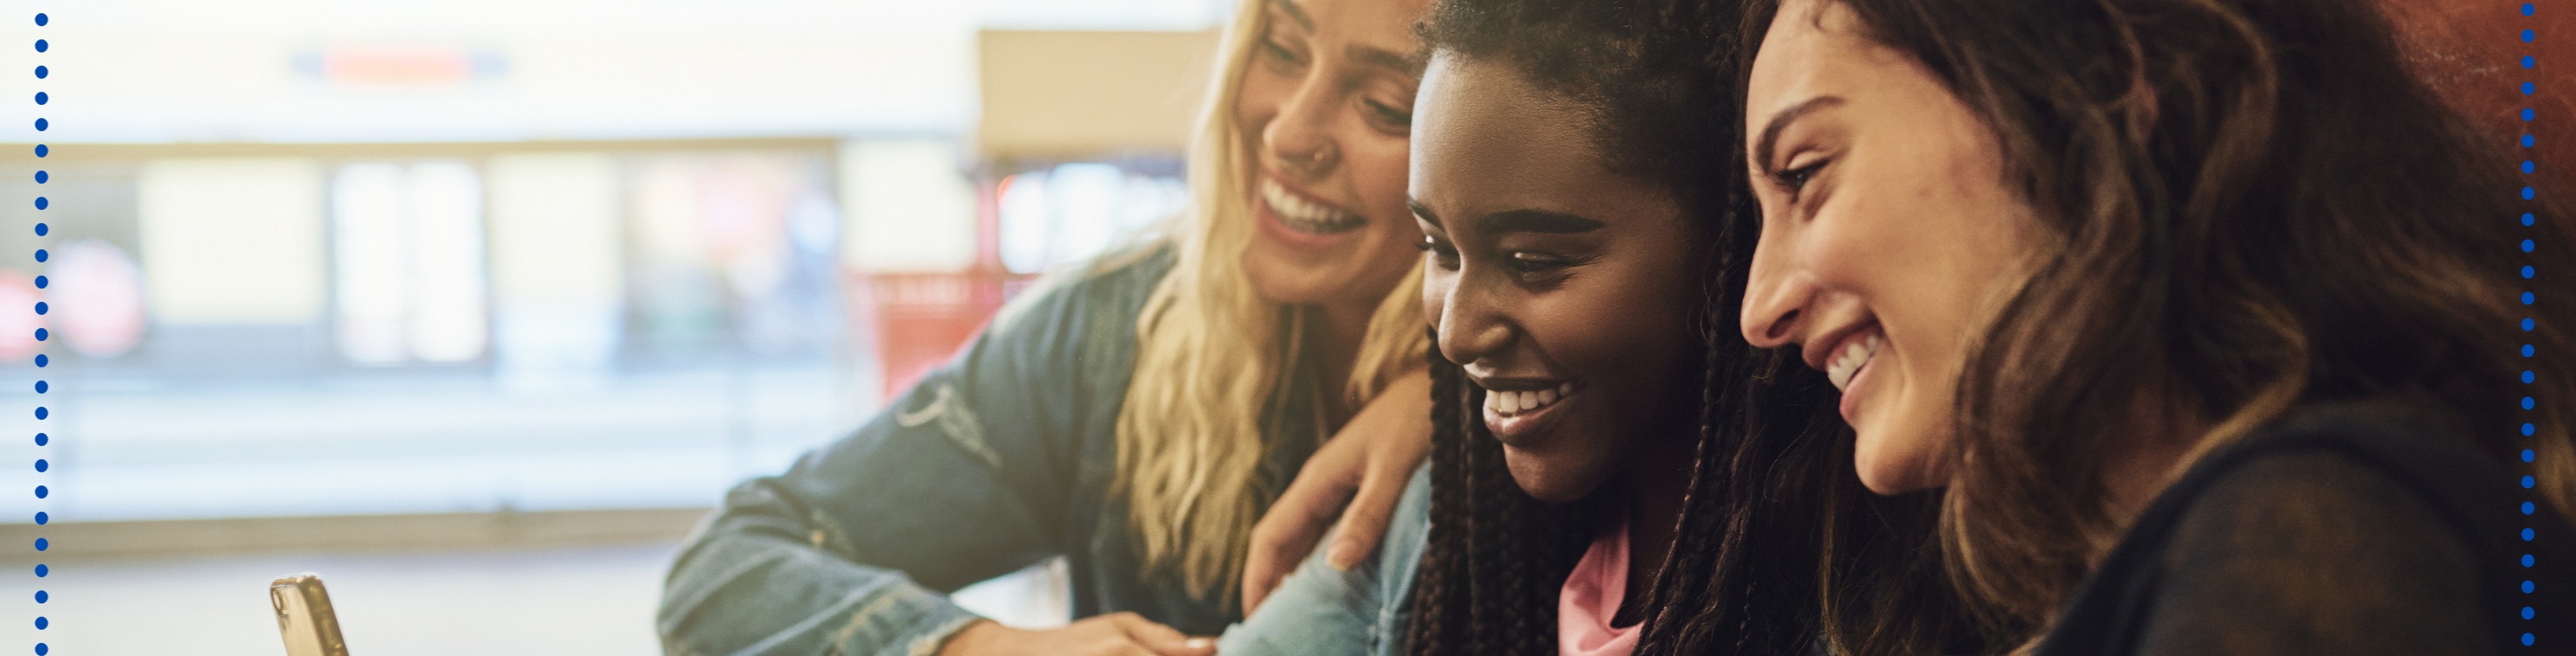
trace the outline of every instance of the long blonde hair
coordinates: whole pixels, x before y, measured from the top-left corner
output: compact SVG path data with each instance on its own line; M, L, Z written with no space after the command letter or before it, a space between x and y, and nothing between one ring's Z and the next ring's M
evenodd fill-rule
M1303 339L1295 328L1307 322L1300 309L1275 303L1255 293L1239 264L1250 237L1248 161L1232 107L1265 17L1266 0L1245 0L1223 39L1211 89L1200 114L1187 165L1192 207L1166 232L1177 261L1148 299L1137 325L1138 349L1132 378L1116 428L1118 470L1112 492L1125 496L1147 574L1180 576L1187 589L1201 598L1231 598L1253 525L1272 498L1257 479L1271 440L1262 423ZM1420 272L1417 267L1381 301L1372 316L1349 380L1340 387L1353 404L1371 397L1394 377L1421 366L1428 344L1419 296Z

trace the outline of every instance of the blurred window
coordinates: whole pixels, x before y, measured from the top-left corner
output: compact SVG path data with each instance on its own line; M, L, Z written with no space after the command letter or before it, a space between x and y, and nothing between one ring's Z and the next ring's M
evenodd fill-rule
M1010 176L999 184L1000 258L1011 273L1042 273L1066 264L1089 260L1120 246L1148 236L1149 228L1187 209L1188 191L1177 176L1150 175L1105 163L1070 163Z
M340 355L358 365L465 362L481 358L489 341L484 260L483 199L479 176L471 166L456 162L423 162L410 164L364 163L341 166L332 184L333 261L337 338Z

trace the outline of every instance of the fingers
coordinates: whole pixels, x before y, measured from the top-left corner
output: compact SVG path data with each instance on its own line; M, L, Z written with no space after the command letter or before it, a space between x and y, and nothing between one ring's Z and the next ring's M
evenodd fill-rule
M1300 553L1311 551L1316 541L1313 531L1276 531L1267 534L1257 525L1250 544L1243 575L1241 590L1246 615L1253 613L1291 569L1285 565L1297 562ZM1264 519L1265 524L1272 520Z
M1339 501L1317 497L1341 495L1321 493L1311 489L1324 486L1300 477L1256 525L1249 539L1249 546L1243 577L1243 598L1247 615L1256 610L1269 593L1317 543L1331 518L1329 509L1323 514L1316 513L1316 506Z
M1250 535L1241 591L1247 615L1258 609L1262 601L1314 548L1355 491L1367 465L1364 445L1355 440L1336 440L1321 447L1256 524Z
M1431 427L1427 407L1421 411L1393 416L1374 437L1356 492L1343 512L1327 554L1328 565L1346 572L1379 548L1412 475L1429 456ZM1415 389L1427 385L1427 376L1414 376L1399 381L1388 390L1387 404L1427 404L1427 390Z
M1411 468L1373 467L1362 481L1356 494L1342 515L1327 556L1328 564L1338 570L1349 571L1379 547L1410 476Z
M1216 653L1215 640L1207 637L1188 637L1178 648L1165 650L1160 652L1161 656L1212 656Z
M1207 638L1189 638L1193 646L1180 650L1167 651L1154 649L1137 643L1124 641L1108 647L1101 652L1110 656L1211 656L1215 655L1214 640Z
M1106 616L1111 623L1125 632L1129 639L1152 654L1163 656L1212 656L1214 652L1214 640L1207 638L1190 636L1132 613L1124 612Z
M1428 455L1430 430L1427 368L1402 375L1367 403L1334 437L1321 445L1252 530L1241 587L1246 615L1254 613L1287 575L1310 554L1338 520L1339 530L1327 556L1328 564L1347 571L1378 547L1411 474Z
M954 633L940 646L939 656L971 656L991 651L988 646L997 639L995 634L1010 630L990 620L978 620Z

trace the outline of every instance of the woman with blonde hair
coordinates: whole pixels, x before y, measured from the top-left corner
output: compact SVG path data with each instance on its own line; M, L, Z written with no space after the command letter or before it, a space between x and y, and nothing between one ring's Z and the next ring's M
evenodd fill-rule
M1207 654L1209 635L1241 616L1241 566L1255 522L1329 434L1389 434L1388 443L1425 442L1428 397L1415 228L1404 197L1411 107L1422 64L1411 28L1427 1L1248 0L1226 34L1216 79L1189 157L1194 208L1148 244L1057 276L1019 299L958 355L857 431L806 455L784 474L746 481L689 539L667 579L657 624L667 653ZM1052 630L1021 630L986 621L952 603L945 593L1057 556L1069 560L1077 622Z

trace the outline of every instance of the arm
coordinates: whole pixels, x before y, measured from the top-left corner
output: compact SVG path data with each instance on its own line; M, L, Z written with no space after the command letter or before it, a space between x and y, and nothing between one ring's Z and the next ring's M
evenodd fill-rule
M945 592L1025 566L1060 552L1068 499L1076 492L1080 440L1087 422L1114 421L1085 415L1090 395L1123 393L1125 359L1084 357L1102 324L1132 327L1134 317L1095 317L1119 304L1087 296L1099 286L1075 284L1041 297L1015 320L983 333L951 364L935 372L856 432L802 457L787 473L743 482L692 536L668 576L656 623L670 654L924 654L936 651L951 634L980 620L949 601ZM1114 385L1102 385L1086 366L1121 368Z
M1312 554L1277 586L1269 601L1239 624L1229 628L1217 643L1221 656L1339 656L1361 654L1393 655L1402 651L1407 603L1428 528L1430 482L1427 468L1419 467L1409 474L1392 509L1378 556L1346 567L1332 565L1324 552Z

